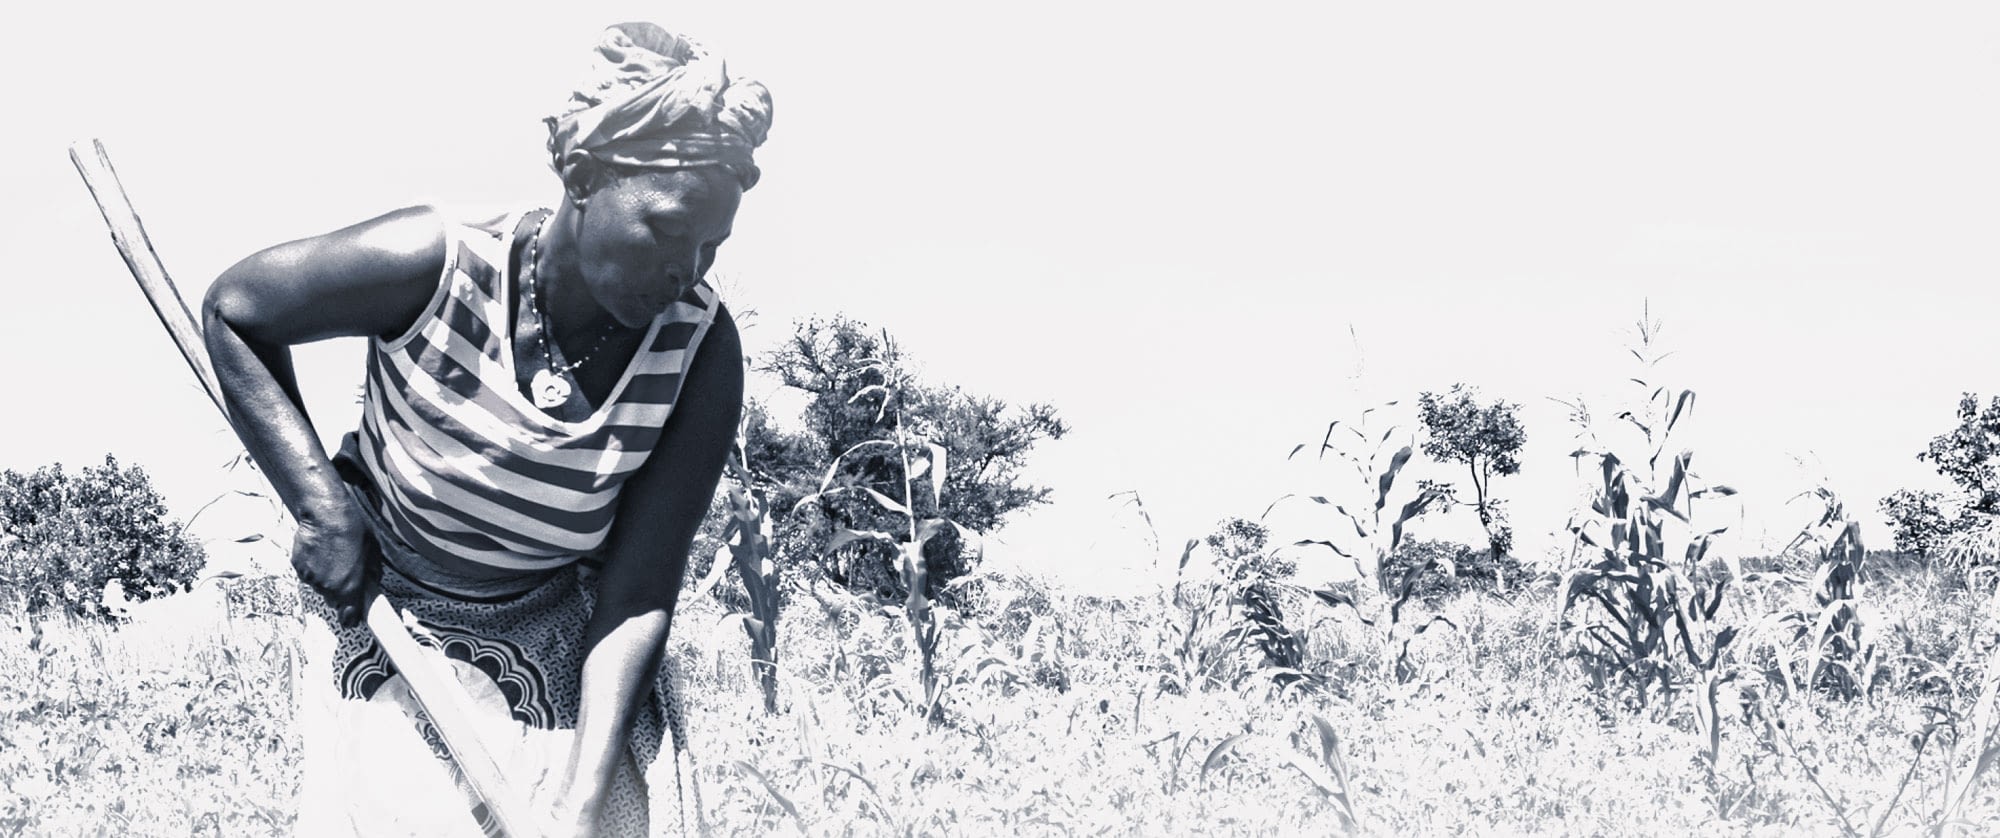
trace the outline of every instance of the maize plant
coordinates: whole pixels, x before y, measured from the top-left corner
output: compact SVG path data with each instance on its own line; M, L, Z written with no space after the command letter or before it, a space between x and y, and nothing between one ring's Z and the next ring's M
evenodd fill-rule
M1357 803L1356 789L1343 754L1343 747L1332 724L1318 713L1302 713L1304 724L1310 727L1311 738L1294 729L1282 743L1276 736L1248 731L1229 736L1212 748L1202 764L1200 774L1205 786L1209 781L1209 776L1234 760L1241 760L1253 753L1297 771L1332 809L1335 822L1321 825L1329 835L1336 829L1345 834L1357 834L1365 831Z
M1320 682L1319 676L1305 669L1305 639L1289 626L1278 597L1280 585L1274 582L1255 582L1243 587L1233 602L1242 612L1242 622L1230 632L1230 636L1246 643L1261 654L1260 667L1269 672L1273 682L1281 691L1293 687L1313 687Z
M1694 401L1693 391L1652 386L1639 376L1630 380L1650 391L1643 408L1617 416L1637 431L1641 450L1620 452L1598 440L1587 425L1588 415L1579 410L1587 441L1572 455L1580 464L1594 460L1588 508L1572 517L1569 528L1587 563L1568 574L1558 616L1584 641L1577 654L1593 665L1593 675L1615 677L1634 687L1640 705L1654 688L1669 694L1680 685L1677 667L1684 663L1705 674L1713 670L1720 654L1738 633L1716 618L1731 574L1709 573L1706 564L1715 539L1728 529L1697 524L1696 502L1702 498L1734 495L1731 487L1706 485L1691 469L1692 450L1667 456L1666 447ZM1641 347L1632 351L1648 369L1665 356L1644 354L1654 342L1658 324L1640 321ZM1596 617L1579 625L1568 622L1579 602Z
M1407 682L1415 673L1408 656L1410 643L1437 623L1452 624L1440 615L1413 627L1404 624L1403 610L1413 596L1415 584L1422 575L1440 569L1446 573L1456 572L1448 561L1436 558L1398 573L1389 571L1387 560L1402 544L1406 525L1449 499L1442 486L1421 481L1415 495L1397 505L1390 502L1400 474L1415 453L1408 432L1394 424L1378 437L1363 428L1372 409L1363 412L1363 425L1330 423L1317 453L1322 462L1330 452L1351 466L1364 489L1364 502L1355 508L1320 495L1302 497L1320 506L1331 507L1353 533L1353 539L1301 539L1291 547L1320 547L1353 564L1360 578L1371 581L1381 596L1372 604L1364 604L1363 599L1335 589L1315 590L1314 595L1330 606L1349 606L1366 625L1380 629L1385 647L1394 653L1394 670L1399 682ZM1366 461L1334 442L1336 436L1342 432L1373 449ZM1273 503L1265 515L1282 502L1300 496L1288 495ZM1310 445L1301 443L1288 456L1295 457Z
M1170 593L1171 610L1185 616L1185 620L1170 620L1164 627L1169 655L1158 686L1160 691L1185 695L1195 693L1210 685L1228 683L1223 671L1231 664L1232 646L1217 625L1227 620L1229 602L1222 586L1207 582L1188 582L1185 570L1200 540L1189 539L1180 554L1175 584Z
M779 613L778 572L772 554L772 528L765 490L755 487L744 461L740 436L737 449L727 462L732 484L728 488L730 515L723 537L751 605L750 613L742 615L742 625L751 643L753 676L762 691L766 713L777 713L776 625ZM716 562L716 572L720 572L721 562Z
M1784 685L1793 692L1821 688L1847 700L1866 693L1880 664L1872 631L1863 617L1861 598L1865 554L1858 521L1848 520L1842 502L1823 486L1805 494L1822 502L1821 517L1794 539L1787 550L1811 543L1817 550L1816 572L1812 581L1813 608L1775 616L1780 626L1788 630L1793 647L1805 648L1805 664L1802 668L1782 667L1785 677Z
M1969 737L1959 726L1959 719L1947 708L1942 708L1947 717L1933 726L1943 726L1949 733L1951 747L1946 760L1942 803L1928 832L1938 836L1963 834L1967 821L1964 816L1965 809L1981 779L2000 759L2000 704L2000 654L1989 654L1970 720L1972 727Z
M849 402L877 399L876 423L891 421L888 438L865 441L840 454L828 468L817 491L798 502L799 507L842 494L865 496L883 511L904 517L908 527L902 532L838 529L826 548L833 551L857 544L876 545L892 551L897 558L900 581L908 589L903 606L919 656L918 682L922 690L921 703L925 717L934 722L939 720L944 687L938 677L937 652L942 629L929 589L929 568L923 547L948 531L976 546L976 537L954 522L940 517L920 516L918 485L929 484L931 509L939 508L947 472L947 449L911 431L905 426L903 404L909 382L898 367L882 359L865 359L853 373L875 373L882 383L862 387ZM865 451L883 453L896 465L902 498L895 498L843 470L843 462L850 456Z

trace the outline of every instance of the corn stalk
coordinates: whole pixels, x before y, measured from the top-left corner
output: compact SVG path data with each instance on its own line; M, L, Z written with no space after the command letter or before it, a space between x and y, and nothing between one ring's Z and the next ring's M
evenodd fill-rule
M1321 495L1280 497L1265 512L1265 516L1286 500L1303 499L1323 507L1330 507L1353 533L1353 538L1300 539L1289 546L1296 548L1320 547L1353 564L1359 578L1370 581L1380 597L1355 596L1333 588L1312 591L1325 605L1351 607L1364 624L1381 629L1383 644L1394 651L1394 670L1399 682L1407 682L1415 673L1408 656L1411 641L1437 624L1452 625L1440 615L1413 627L1405 624L1403 610L1412 597L1417 580L1436 569L1453 574L1449 561L1436 558L1397 574L1388 570L1388 559L1402 545L1406 525L1450 498L1442 487L1422 482L1414 497L1395 505L1391 501L1399 475L1415 454L1408 432L1393 424L1378 437L1364 427L1373 408L1364 412L1362 425L1331 422L1317 450L1317 460L1325 461L1329 452L1349 465L1364 488L1365 503L1354 508ZM1366 461L1335 442L1337 433L1373 449ZM1288 458L1295 458L1311 444L1295 446Z
M1818 560L1812 584L1814 608L1786 615L1784 622L1791 627L1794 644L1806 646L1805 667L1796 673L1787 672L1791 690L1822 688L1845 700L1865 695L1878 665L1873 638L1861 614L1865 554L1859 522L1848 520L1841 502L1831 491L1821 486L1805 495L1819 499L1824 509L1816 523L1803 530L1788 547L1787 551L1809 543L1816 548Z
M1586 443L1571 455L1580 464L1593 463L1590 504L1571 518L1569 528L1587 563L1568 574L1557 616L1582 642L1577 654L1593 664L1597 677L1609 675L1635 688L1638 703L1643 705L1654 688L1668 695L1680 686L1679 666L1688 665L1705 676L1716 667L1720 654L1738 634L1717 617L1731 574L1706 574L1703 568L1716 538L1729 529L1696 524L1695 506L1698 499L1734 495L1731 487L1705 485L1692 470L1693 450L1665 453L1673 433L1694 403L1694 391L1653 386L1637 376L1630 380L1650 391L1643 408L1617 415L1639 432L1640 451L1620 454L1585 428ZM1640 321L1641 347L1631 351L1648 369L1665 356L1641 352L1652 347L1658 325ZM1579 603L1595 617L1579 624L1570 622Z
M922 691L921 700L907 703L920 706L925 717L934 723L940 719L945 684L939 679L937 652L942 632L938 612L929 593L928 565L923 552L926 543L950 530L971 544L977 544L976 536L954 522L940 517L923 517L918 514L919 485L929 484L933 509L940 506L947 472L947 451L940 445L913 433L906 427L902 402L909 383L896 366L883 359L866 359L855 368L855 375L874 371L884 382L863 387L848 401L853 404L871 398L878 400L875 422L893 419L890 438L860 443L837 457L825 473L818 491L799 501L801 505L842 494L861 494L884 511L902 516L907 524L903 531L837 529L827 548L834 551L858 543L873 543L891 550L897 558L900 580L907 589L903 607L919 657L918 682ZM851 478L843 478L842 465L847 457L865 450L892 453L899 465L900 500Z
M777 662L776 629L779 613L779 577L772 550L772 528L766 491L755 486L745 460L741 435L727 464L731 481L728 490L730 517L723 536L751 606L750 613L741 615L743 628L751 644L751 662L753 677L762 692L766 713L777 713Z

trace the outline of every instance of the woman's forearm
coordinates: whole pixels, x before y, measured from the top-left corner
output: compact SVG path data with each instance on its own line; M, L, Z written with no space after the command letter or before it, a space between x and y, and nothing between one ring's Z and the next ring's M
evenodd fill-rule
M229 319L230 297L225 283L220 292L212 290L205 305L205 338L234 430L293 516L295 524L289 559L299 577L325 597L343 625L359 625L371 576L364 551L365 522L326 455L303 409L286 344L248 341Z
M205 339L233 429L297 522L304 526L351 525L352 521L332 520L350 511L351 502L301 404L288 346L252 347L226 319L226 303L211 300L204 307Z
M577 791L596 798L609 786L633 724L640 701L649 694L660 665L677 592L662 585L658 566L648 568L636 561L608 562L597 581L599 598L588 627L581 676L581 693L576 743L569 775Z

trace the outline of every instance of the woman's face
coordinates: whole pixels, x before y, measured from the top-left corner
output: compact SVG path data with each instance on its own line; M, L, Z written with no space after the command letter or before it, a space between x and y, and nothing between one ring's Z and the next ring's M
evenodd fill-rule
M723 241L729 237L741 196L739 182L718 168L633 173L610 179L588 195L580 211L575 241L585 285L593 299L625 328L642 328L704 277Z

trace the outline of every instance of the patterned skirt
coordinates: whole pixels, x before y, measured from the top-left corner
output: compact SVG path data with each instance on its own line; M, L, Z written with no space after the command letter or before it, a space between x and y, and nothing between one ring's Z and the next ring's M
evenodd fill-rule
M438 734L367 627L342 628L321 595L301 585L306 612L299 716L305 739L304 785L297 833L303 835L499 835L499 827L452 764ZM522 593L496 598L467 599L426 586L402 570L424 565L376 519L369 521L383 560L380 590L414 625L412 633L463 684L478 710L473 724L513 785L531 797L522 806L544 805L567 769L578 713L583 640L595 600L595 572L580 563L565 567ZM681 711L678 673L666 655L652 695L637 709L627 752L603 808L603 835L646 836L656 820L665 835L695 831L699 811ZM665 736L672 736L673 758L654 768Z

